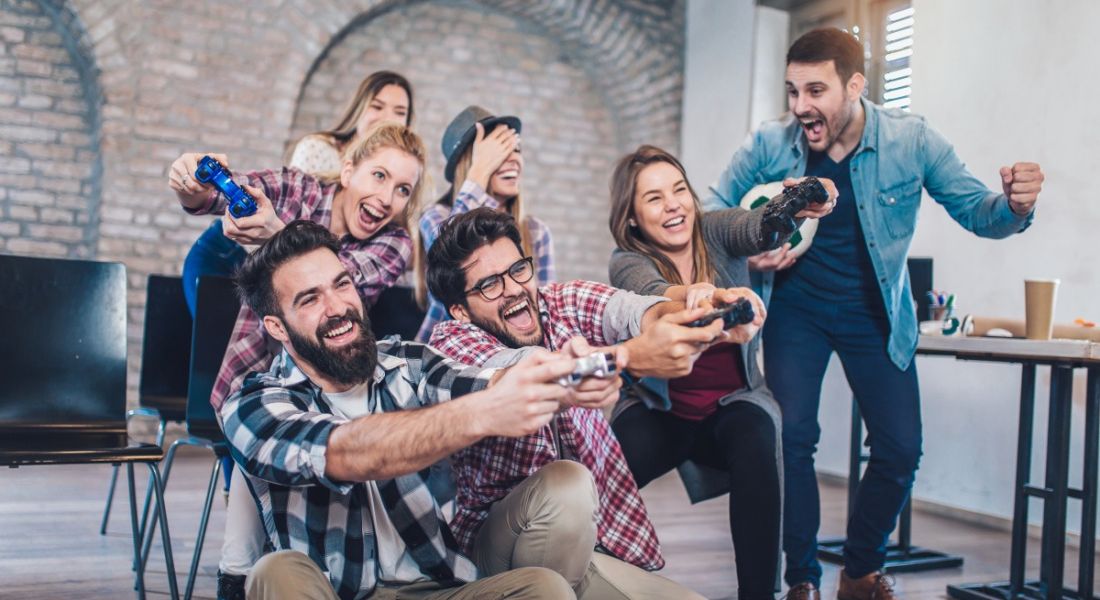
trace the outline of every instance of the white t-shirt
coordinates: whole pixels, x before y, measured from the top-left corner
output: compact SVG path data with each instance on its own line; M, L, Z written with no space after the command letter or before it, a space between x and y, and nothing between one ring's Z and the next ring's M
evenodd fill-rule
M410 583L429 580L429 577L421 572L414 558L409 553L406 545L388 516L377 483L373 481L368 481L364 483L368 493L369 510L377 546L378 581L396 583ZM370 382L368 381L341 393L323 393L324 398L337 414L353 419L369 414L377 414L382 412L378 403L374 406L370 405Z

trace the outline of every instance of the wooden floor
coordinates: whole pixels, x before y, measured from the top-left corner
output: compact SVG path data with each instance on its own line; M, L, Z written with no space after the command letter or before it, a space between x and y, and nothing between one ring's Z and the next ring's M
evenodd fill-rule
M111 599L134 597L129 563L131 547L124 478L120 478L120 487L106 537L98 534L99 523L110 467L39 467L0 471L0 599ZM673 475L654 482L643 493L668 559L664 575L691 587L710 598L735 598L736 585L724 498L691 507L679 482ZM914 515L914 541L925 546L964 555L967 564L961 569L897 576L897 589L905 598L944 598L946 584L1000 580L1006 578L1009 555L1008 534L958 521L918 513ZM181 595L196 537L199 514L211 463L206 453L198 450L181 452L168 487L168 505ZM224 503L218 493L194 596L201 598L214 598L215 574L224 520ZM841 487L823 486L823 536L835 536L843 533L844 491ZM166 596L167 584L159 542L150 561L148 583L151 598ZM826 564L823 597L834 598L838 568ZM1077 555L1073 550L1067 553L1067 577L1075 581ZM1037 568L1037 556L1031 556L1032 574ZM144 487L144 476L138 471L139 486Z

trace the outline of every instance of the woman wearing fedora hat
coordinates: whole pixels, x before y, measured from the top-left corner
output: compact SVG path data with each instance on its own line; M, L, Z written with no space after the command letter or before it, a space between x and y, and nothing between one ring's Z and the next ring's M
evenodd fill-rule
M422 304L428 303L426 316L416 337L417 341L427 342L435 325L449 318L446 308L427 293L424 275L427 251L435 241L440 228L451 216L481 207L487 207L509 213L519 223L524 253L537 259L538 286L554 280L554 263L550 229L541 221L525 214L520 189L524 164L520 142L521 121L515 116L496 116L480 106L469 106L456 116L444 131L442 150L446 160L445 177L452 185L437 202L426 209L419 221L420 242L416 248L415 259L418 273L417 300Z

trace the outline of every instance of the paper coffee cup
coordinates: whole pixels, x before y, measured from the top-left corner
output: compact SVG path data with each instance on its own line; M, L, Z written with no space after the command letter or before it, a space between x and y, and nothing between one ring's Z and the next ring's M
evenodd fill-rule
M1026 321L1025 334L1028 339L1045 340L1051 339L1053 327L1053 317L1059 280L1053 280L1027 279L1025 283L1025 301Z

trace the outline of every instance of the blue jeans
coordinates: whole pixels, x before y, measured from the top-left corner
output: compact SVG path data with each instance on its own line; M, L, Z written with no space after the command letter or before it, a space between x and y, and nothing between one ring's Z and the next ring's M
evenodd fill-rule
M785 475L785 501L783 546L787 559L786 581L791 585L810 582L819 587L822 571L816 556L820 506L813 456L821 434L817 416L823 377L832 352L837 352L869 433L870 459L857 491L847 529L847 540L844 550L845 572L857 578L883 568L887 543L910 492L921 453L922 441L918 381L914 361L902 372L888 356L889 324L882 308L865 304L843 305L810 301L780 291L772 300L764 330L765 368L768 383L783 410L783 440Z
M247 252L238 244L224 235L221 219L215 219L193 244L185 259L182 271L182 278L185 298L192 317L195 316L197 287L200 275L212 275L224 277L233 277L237 269L247 256Z
M239 244L224 236L221 219L215 219L193 244L185 259L182 272L182 279L185 298L192 317L195 316L197 287L200 275L213 275L225 277L232 277L238 267L248 254ZM223 472L226 491L230 486L230 478L233 466L232 458L226 456L223 460Z

